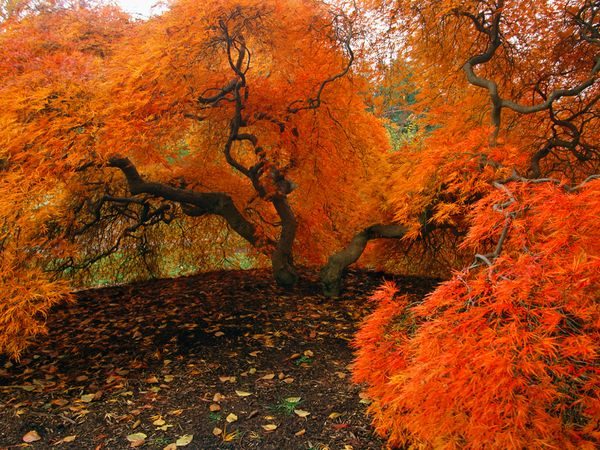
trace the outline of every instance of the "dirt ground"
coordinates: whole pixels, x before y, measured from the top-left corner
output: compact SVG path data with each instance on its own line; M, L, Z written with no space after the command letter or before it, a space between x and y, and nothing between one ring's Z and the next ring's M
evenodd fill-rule
M349 450L385 448L383 441L372 433L369 417L364 414L369 399L360 397L360 387L351 383L349 368L353 358L350 342L361 320L372 308L367 296L382 282L383 274L353 271L348 275L346 290L341 298L333 300L321 296L314 271L305 273L303 281L290 293L275 287L267 270L207 272L193 277L155 281L80 292L76 303L59 307L48 317L49 334L39 339L18 363L0 358L0 450L28 447L36 449L118 450L136 447L146 449L259 449L264 450L337 449ZM422 296L433 287L435 280L406 277L395 277L403 291Z

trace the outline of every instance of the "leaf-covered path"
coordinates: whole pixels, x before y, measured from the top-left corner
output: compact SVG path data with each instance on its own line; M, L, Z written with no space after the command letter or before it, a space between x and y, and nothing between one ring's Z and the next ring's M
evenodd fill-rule
M348 366L353 360L349 342L360 321L371 309L367 297L382 280L382 275L352 271L343 297L333 301L320 295L315 273L309 273L296 289L287 293L275 287L267 271L222 272L81 292L77 303L60 307L49 318L50 335L40 339L17 364L0 359L0 449L21 447L26 439L34 449L122 449L136 447L151 449L325 449L380 449L384 443L372 435L359 387L351 384ZM433 281L415 278L399 278L402 290L421 296L431 288Z

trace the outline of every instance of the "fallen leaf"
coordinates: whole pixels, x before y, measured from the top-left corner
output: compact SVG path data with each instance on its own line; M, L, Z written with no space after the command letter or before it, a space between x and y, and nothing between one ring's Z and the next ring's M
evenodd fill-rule
M251 395L253 394L249 392L236 390L236 394L241 397L246 397Z
M186 446L191 443L193 439L193 435L189 434L191 435L184 435L178 438L175 444L176 444L177 447L181 447Z
M266 424L261 427L266 431L270 432L271 431L275 431L273 430L277 429L277 425L273 424Z
M166 375L163 377L164 381L168 383L173 381L174 380L174 376L172 375Z
M153 421L152 424L156 426L162 426L166 423L164 419L160 418Z
M267 380L271 380L275 378L275 374L274 373L270 373L265 375L260 379Z
M299 403L301 399L301 397L287 397L289 398L285 398L285 401L289 403Z
M233 432L226 434L223 435L222 438L224 442L230 442L234 440L238 437L238 433L237 431L233 431Z
M216 337L219 337L224 336L225 333L221 331L218 331L214 333L215 338Z
M33 430L28 432L22 437L22 439L25 443L29 443L34 442L41 440L41 436L39 435L37 431Z
M295 409L294 412L297 415L302 418L304 418L310 415L311 413L307 411L299 409Z
M221 406L215 403L214 403L209 406L209 410L212 412L215 412L221 410Z
M369 404L371 403L371 400L366 393L362 392L358 394L361 399L359 402L359 403L368 405Z
M333 412L327 417L330 419L335 419L341 416L342 416L342 413L334 412Z
M60 440L62 441L59 442L66 443L74 442L77 436L75 435L69 435L71 436L67 436Z
M308 350L304 351L304 356L309 357L313 357L314 355L314 354L311 350Z
M290 377L286 378L284 378L283 381L284 382L288 384L291 384L294 380L294 378Z
M157 377L156 376L152 376L144 380L148 383L159 383L159 381Z
M253 357L257 357L260 352L261 354L261 351L252 351L254 352L250 352L249 355Z
M225 396L217 392L213 397L213 401L215 402L219 402L225 398Z
M294 434L296 436L300 436L304 435L306 431L305 429L302 429L300 430Z
M212 431L213 435L217 436L221 434L223 430L217 427L214 427Z
M143 433L139 432L137 433L131 434L126 437L128 441L132 442L141 440L145 440L147 437L147 435Z
M238 420L238 416L232 413L231 413L226 417L226 421L229 423L232 423Z
M95 394L85 394L80 397L81 401L88 403L92 402L95 398Z
M130 435L129 436L128 434L127 439L130 443L130 447L133 448L139 447L143 445L144 445L147 435L143 433L135 433Z
M177 448L176 444L174 443L170 443L172 444L168 444L165 448L164 446L163 450L176 450Z

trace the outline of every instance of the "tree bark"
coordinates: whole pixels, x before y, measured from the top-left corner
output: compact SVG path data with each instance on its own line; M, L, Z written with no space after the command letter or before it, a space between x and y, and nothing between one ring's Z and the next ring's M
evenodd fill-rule
M224 193L202 193L173 187L162 183L145 181L134 165L127 157L115 156L109 159L109 166L119 168L123 173L127 181L129 190L132 195L147 194L180 203L185 214L191 216L201 216L207 214L214 214L223 217L231 228L252 245L256 246L259 240L254 225L246 219L236 207L230 196ZM274 246L271 258L274 277L278 285L287 288L291 287L298 281L298 276L293 264L293 258L292 249L296 234L297 224L294 214L285 196L280 196L271 200L281 220L281 231L278 243L268 242Z
M281 233L275 249L271 256L272 266L275 279L278 285L287 288L294 286L298 280L298 276L294 266L292 249L295 238L297 227L297 223L293 211L285 197L271 199L272 202L281 220Z
M329 297L334 297L339 296L341 290L343 273L349 265L357 261L362 254L369 240L381 238L400 238L404 236L408 230L406 226L395 224L377 224L368 227L357 234L346 247L330 256L327 263L321 271L320 276L324 294Z
M230 227L251 244L255 246L258 241L255 226L250 222L239 212L230 196L224 193L202 193L173 187L162 183L145 181L141 176L131 161L127 157L115 156L109 159L109 166L119 168L126 177L130 193L134 195L145 193L168 200L180 203L186 214L192 216L200 216L206 214L213 214L221 216L226 220Z

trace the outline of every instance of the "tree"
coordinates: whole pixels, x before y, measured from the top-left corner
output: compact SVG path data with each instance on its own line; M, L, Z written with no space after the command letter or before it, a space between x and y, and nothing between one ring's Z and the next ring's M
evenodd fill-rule
M297 277L293 265L293 247L297 233L309 260L331 248L331 227L340 226L336 217L327 218L326 214L344 214L351 223L361 219L351 217L350 202L361 206L355 214L368 205L363 196L368 192L368 181L379 167L382 153L387 147L384 134L376 119L366 113L357 92L361 85L360 79L349 74L354 55L351 46L353 37L351 25L343 15L328 17L330 13L315 3L271 4L264 2L230 6L221 2L208 3L194 16L197 7L184 3L174 4L170 12L138 29L135 38L116 59L117 70L109 76L117 83L128 83L127 87L107 90L113 97L111 114L115 127L105 127L101 141L102 151L108 155L125 144L140 161L156 162L170 157L179 159L171 168L179 178L200 181L214 191L233 194L204 193L190 198L188 192L168 190L165 185L141 186L125 158L111 157L110 164L121 169L126 176L132 193L145 192L192 206L183 211L193 215L218 214L239 234L252 245L263 249L270 255L276 280L283 286L293 285ZM250 204L258 217L263 216L265 223L279 223L278 227L259 227L236 206ZM346 174L335 175L335 162L343 160ZM331 222L326 233L318 235L324 221ZM201 31L205 35L199 43L194 36ZM181 23L183 17L195 17L194 21ZM290 42L304 43L290 48ZM336 50L342 44L346 54ZM131 70L142 76L131 77ZM127 64L127 72L118 73ZM190 65L190 51L195 57Z
M144 22L132 22L114 8L57 8L8 20L3 24L2 43L2 140L0 157L3 165L3 255L15 255L15 270L33 270L40 284L57 294L46 299L66 296L67 286L49 284L59 276L76 277L92 269L97 276L119 276L122 270L144 277L165 273L159 251L168 251L172 260L187 252L197 256L196 246L215 252L215 244L221 241L228 251L239 250L244 242L270 259L277 282L286 287L296 283L295 257L304 263L317 264L356 229L378 214L377 199L372 197L377 173L386 169L387 135L379 120L366 110L361 91L367 91L367 82L350 68L355 60L353 23L344 13L315 1L209 1L198 7L193 1L176 1L167 13ZM2 281L7 286L20 286L18 279L8 275ZM34 319L37 315L26 302L18 307ZM21 326L20 319L6 318L17 331ZM229 229L241 239L223 238ZM25 339L10 349L15 354Z
M450 227L466 233L461 246L476 256L472 264L456 273L420 304L396 294L393 287L384 288L373 298L379 306L357 334L358 356L354 379L369 384L375 427L395 445L411 444L436 448L544 448L595 448L598 444L599 406L597 361L599 329L597 296L600 286L598 266L598 110L600 70L598 4L593 2L498 2L435 2L379 4L406 38L403 49L420 88L414 116L433 126L399 156L388 201L396 207L395 221L408 227L407 238L422 238L424 210L429 228Z

